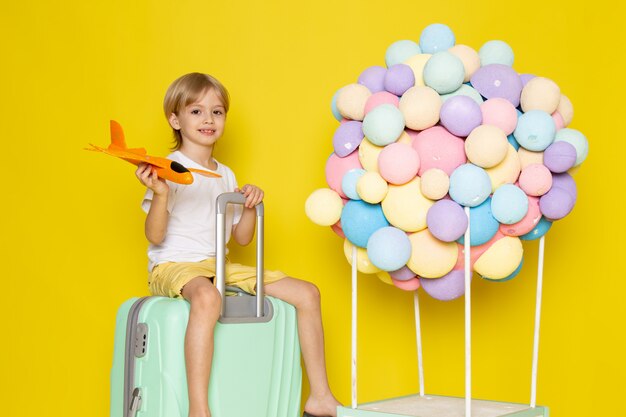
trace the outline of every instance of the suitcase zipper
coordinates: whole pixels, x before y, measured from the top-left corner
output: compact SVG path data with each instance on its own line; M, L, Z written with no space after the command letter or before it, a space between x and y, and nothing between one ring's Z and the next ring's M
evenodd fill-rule
M136 342L138 323L138 318L141 308L145 302L152 297L143 297L134 302L129 311L126 329L126 344L125 355L124 378L124 399L123 406L124 408L123 417L135 417L141 405L142 395L140 387L134 387L135 377L135 365L134 361L136 356L141 356L137 354L137 340ZM143 352L145 355L145 345L147 342L147 332L142 332L144 336L144 340L142 342Z

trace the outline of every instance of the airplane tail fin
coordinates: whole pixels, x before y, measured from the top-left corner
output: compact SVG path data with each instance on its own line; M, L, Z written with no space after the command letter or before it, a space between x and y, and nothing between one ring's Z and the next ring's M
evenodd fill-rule
M120 149L126 149L127 147L125 142L124 133L121 125L117 122L113 120L110 120L111 143L109 148Z

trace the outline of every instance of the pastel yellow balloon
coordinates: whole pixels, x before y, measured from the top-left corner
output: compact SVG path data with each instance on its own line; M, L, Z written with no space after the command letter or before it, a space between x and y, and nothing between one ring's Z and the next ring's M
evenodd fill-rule
M567 127L572 122L574 114L573 104L567 96L561 95L557 110L562 117L564 122L564 126Z
M385 271L381 271L376 273L377 277L383 282L390 285L394 285L393 284L390 274Z
M491 168L501 163L507 155L509 144L506 133L501 128L491 125L480 125L470 133L465 142L465 150L468 160L479 167L486 168Z
M424 172L421 177L421 191L424 196L432 200L438 200L444 197L449 192L450 181L449 177L443 170L436 168L431 168Z
M576 166L575 166L571 168L567 171L570 175L574 176L579 170L582 165L583 164Z
M367 203L374 204L380 203L385 197L388 191L388 183L384 180L380 174L376 172L368 171L359 178L356 185L356 191L360 198Z
M426 229L419 232L411 234L409 237L412 249L411 256L407 264L408 268L414 272L419 276L425 278L438 278L446 274L452 270L456 263L458 256L458 248L456 242L444 242L437 239Z
M482 276L492 279L500 279L505 278L515 271L522 260L523 253L523 249L521 241L519 237L505 236L496 242L478 258L474 265L474 270Z
M399 138L398 138L396 142L411 145L412 141L412 139L410 135L405 131L403 131Z
M364 113L366 101L372 95L369 89L363 85L355 83L341 88L338 94L336 104L340 114L345 118L353 120L362 121L364 117Z
M378 172L378 157L380 153L384 147L375 145L370 142L367 138L364 138L361 143L358 149L358 154L359 160L363 168L367 171Z
M485 169L491 180L492 188L492 192L502 185L508 183L512 184L516 182L521 172L521 166L518 154L513 146L509 144L508 151L504 160L499 164L492 168Z
M414 86L407 90L400 99L399 108L404 117L406 126L413 130L422 130L434 126L439 120L440 109L443 103L441 98L435 90L429 87L423 86Z
M465 75L464 82L470 81L472 75L480 68L481 64L479 55L477 51L466 45L458 44L448 49L448 53L449 52L456 56L462 61L465 71Z
M521 107L524 112L527 112L531 110L541 110L551 114L556 110L559 104L561 97L560 87L553 81L544 77L534 77L523 87L520 100Z
M424 68L426 64L432 55L430 54L417 54L404 61L404 64L409 66L412 70L414 74L415 82L415 86L425 86L423 75Z
M342 200L338 193L329 188L321 188L312 192L305 202L305 212L308 218L316 224L323 226L330 226L336 223L340 220L343 204Z
M528 166L534 164L543 164L543 151L537 152L528 150L522 147L520 147L517 151L521 166L522 170Z
M367 250L365 248L361 248L357 247L357 271L368 274L372 274L380 272L381 270L371 263L367 254ZM352 265L352 252L354 245L351 244L348 239L344 239L344 254L350 265Z
M435 202L425 197L421 192L421 179L417 177L407 183L402 185L389 185L387 194L383 200L381 205L385 216L392 225L406 232L416 232L427 228L426 217L428 210Z

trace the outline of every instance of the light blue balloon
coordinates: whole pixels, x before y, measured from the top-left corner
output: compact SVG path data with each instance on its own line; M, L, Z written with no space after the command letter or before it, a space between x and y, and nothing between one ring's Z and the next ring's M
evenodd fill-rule
M394 227L384 227L375 231L370 237L367 244L367 253L370 260L375 266L385 271L394 271L403 267L408 261L411 255L411 243L405 232Z
M337 100L339 93L342 90L340 89L333 95L331 103L331 109L332 113L336 120L337 120L341 122L343 118L337 107Z
M394 65L405 62L408 58L422 53L421 49L418 44L413 41L409 40L401 40L393 43L387 48L385 55L385 61L388 68Z
M342 190L345 195L349 198L353 200L359 200L361 199L356 190L356 185L359 179L367 172L363 169L351 169L345 173L342 179Z
M378 229L389 226L389 223L385 217L382 208L380 204L373 205L360 200L349 200L343 208L341 216L341 223L342 229L347 239L354 245L362 248L366 248L369 237Z
M441 24L431 24L422 31L419 44L422 52L428 54L434 54L441 51L445 51L455 45L455 36L451 29L447 25Z
M489 281L498 282L503 282L508 281L512 279L518 275L522 268L523 264L523 257L517 268L509 275L508 276L501 279L494 279L484 276L481 277Z
M491 181L489 176L484 169L472 164L468 163L455 168L450 177L450 186L449 191L450 197L460 205L468 207L476 207L485 201L489 196L491 192Z
M489 241L496 234L499 229L500 223L496 220L491 211L491 196L481 204L475 207L470 208L470 246L476 246L481 245ZM456 241L464 245L464 235Z
M539 110L530 110L520 116L514 133L514 137L521 146L530 151L543 151L554 141L556 133L556 126L554 121L549 113Z
M491 64L500 64L510 66L512 66L514 61L514 53L511 47L507 43L500 40L493 40L485 43L480 49L478 53L481 61L481 66L485 66Z
M576 150L576 160L574 166L580 165L587 157L589 149L588 141L584 134L577 130L569 128L564 128L559 130L556 134L554 141L563 141L571 144Z
M459 89L463 84L465 74L465 70L462 61L458 57L447 51L438 52L431 56L424 68L423 75L424 83L428 86L432 88L440 94L444 94L451 93Z
M462 95L467 96L471 98L480 105L485 101L478 91L471 86L472 85L468 83L462 85L456 90L450 93L445 94L441 95L442 101L444 102L448 99L455 96Z
M529 201L527 195L518 187L512 184L504 184L497 188L493 195L491 202L491 209L494 217L502 224L513 224L519 222L528 212Z
M363 120L362 129L365 136L372 143L379 146L384 146L394 142L398 139L404 130L405 124L404 116L398 108L391 104L383 104L376 107L367 114Z
M516 151L519 150L520 146L519 144L516 140L513 134L509 134L507 138L508 142L514 147Z
M551 227L552 222L548 220L542 216L540 220L533 230L524 235L520 236L520 240L533 240L538 239L545 235Z

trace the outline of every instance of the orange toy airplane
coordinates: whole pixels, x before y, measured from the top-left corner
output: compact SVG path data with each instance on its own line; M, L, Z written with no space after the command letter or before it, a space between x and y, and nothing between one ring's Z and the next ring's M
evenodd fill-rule
M143 163L147 163L156 169L158 177L180 184L191 184L193 180L192 172L208 177L221 177L221 175L210 171L191 168L187 168L177 162L166 158L147 155L146 149L140 148L127 148L122 127L118 122L111 120L110 123L111 139L111 143L106 149L90 144L91 148L84 148L87 150L100 152L117 157L136 165Z

